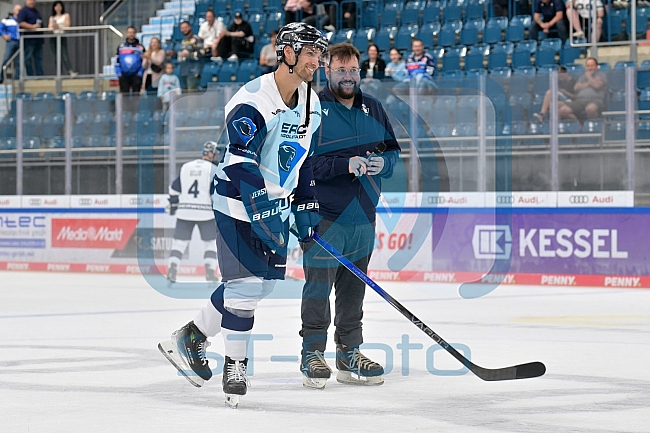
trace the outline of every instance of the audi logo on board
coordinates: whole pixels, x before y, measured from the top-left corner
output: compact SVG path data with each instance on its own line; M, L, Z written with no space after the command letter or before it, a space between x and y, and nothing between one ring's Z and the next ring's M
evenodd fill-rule
M589 196L587 195L573 195L569 196L569 203L572 204L588 204L589 202Z
M39 198L30 198L29 201L29 205L40 205L42 202L43 201Z
M86 206L92 205L92 199L88 198L80 198L79 201L79 205Z
M496 203L499 204L513 204L515 200L514 198L515 197L510 195L508 196L506 196L500 195L496 197Z

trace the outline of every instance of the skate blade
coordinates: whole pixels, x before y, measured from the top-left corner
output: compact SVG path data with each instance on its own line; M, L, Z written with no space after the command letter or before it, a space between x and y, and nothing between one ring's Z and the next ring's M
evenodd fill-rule
M158 348L165 357L178 371L182 375L195 387L201 387L205 381L200 376L196 375L192 369L187 365L182 357L178 353L176 344L171 340L159 343Z
M225 394L225 404L234 409L238 408L239 400L240 396L235 394Z
M302 380L303 386L307 388L316 389L322 389L326 386L327 378L311 378L303 375Z
M351 384L365 386L376 386L381 385L385 382L383 376L370 376L370 377L354 375L348 371L338 371L336 378L338 382L346 384Z

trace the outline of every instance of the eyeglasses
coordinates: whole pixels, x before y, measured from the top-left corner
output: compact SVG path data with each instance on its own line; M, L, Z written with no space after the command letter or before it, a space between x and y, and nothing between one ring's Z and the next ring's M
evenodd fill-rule
M349 70L347 70L343 68L339 68L337 69L333 69L331 70L332 74L336 75L340 77L344 77L345 75L349 75L353 77L359 76L360 72L360 68L352 68Z

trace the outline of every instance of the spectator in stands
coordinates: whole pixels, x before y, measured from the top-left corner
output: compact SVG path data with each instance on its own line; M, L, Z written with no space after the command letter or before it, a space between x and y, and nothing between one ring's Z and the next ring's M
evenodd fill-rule
M386 63L383 59L379 57L379 50L376 44L370 44L367 51L368 59L363 62L361 66L361 79L383 79L385 76Z
M6 65L11 57L19 50L19 27L17 19L22 6L16 3L13 8L13 12L0 22L0 33L6 42L4 60L3 58L2 68ZM14 78L19 80L19 69L18 65L19 55L14 61L14 65L15 71ZM0 84L4 82L3 69L0 69Z
M278 32L277 30L273 30L270 34L270 43L264 46L261 51L260 56L259 62L263 74L269 73L275 71L278 65L277 60L276 44L276 40Z
M412 42L412 52L406 62L406 68L410 78L415 79L419 82L423 79L432 80L436 65L436 61L430 53L426 52L422 41L418 39L414 39Z
M205 21L200 26L198 35L203 41L204 46L206 50L210 49L210 56L216 57L217 49L218 44L226 28L222 20L215 20L215 13L211 10L206 11Z
M390 56L391 62L386 65L385 76L390 78L395 81L402 82L408 79L408 73L406 69L406 65L399 50L396 48L392 48L390 51Z
M26 38L24 42L24 59L27 75L31 75L43 76L42 62L44 38ZM25 0L25 6L20 11L18 15L18 21L20 29L33 30L38 29L43 27L43 19L36 7L36 0ZM36 32L28 32L27 34L34 33Z
M180 25L181 32L184 36L181 42L181 48L179 52L168 51L168 55L177 57L180 64L180 79L182 88L192 90L197 88L201 71L202 65L199 59L205 57L205 52L203 40L192 33L192 25L187 21L182 21Z
M119 45L117 51L118 58L115 68L116 75L118 76L120 88L120 92L125 93L130 93L139 94L142 84L142 79L144 71L142 63L142 59L145 49L136 37L136 29L132 26L128 26L126 33L126 40Z
M596 58L591 57L586 60L585 67L585 73L579 78L574 87L574 91L577 96L572 101L566 102L558 102L560 108L558 108L560 119L577 119L583 122L587 119L599 118L605 108L605 104L607 93L608 78L606 74L598 70L599 66Z
M241 11L237 10L234 15L233 22L221 39L217 47L218 57L224 58L228 58L232 60L242 57L247 57L251 56L254 50L254 38L251 26L248 22L244 20Z
M580 38L590 34L592 27L591 19L593 3L596 3L597 13L597 29L595 41L599 41L601 37L604 13L604 8L602 0L569 0L567 3L567 12L569 20L574 30L573 36L576 38Z
M574 89L576 82L563 65L558 68L558 102L565 102L563 103L571 102L576 96ZM549 89L545 95L540 112L533 115L536 120L541 123L544 119L550 107L551 96L551 92Z
M285 12L285 24L287 24L299 21L298 12L301 11L302 13L301 18L304 23L305 18L315 15L315 8L313 4L308 0L287 0L284 8Z
M181 87L179 78L174 73L174 68L173 63L169 62L165 64L165 73L160 78L158 83L157 96L161 99L163 111L168 109L171 97L171 93L175 91L176 95L181 93Z
M317 14L310 16L302 20L306 23L321 28L321 24L324 30L332 32L336 32L337 18L337 8L339 5L333 4L329 4L318 7L317 5ZM342 24L343 28L356 28L355 16L356 12L356 3L343 0L336 0L342 9ZM322 3L330 3L335 0L314 0L313 3L319 5Z
M149 48L142 56L143 60L144 75L142 91L148 91L152 93L156 93L159 79L162 75L165 58L165 53L161 46L160 38L156 37L152 37Z
M51 16L49 17L48 28L52 29L54 33L63 33L63 29L71 26L70 14L66 13L62 1L59 0L53 3ZM70 75L74 77L78 74L72 69L68 54L68 44L67 46L68 38L66 37L61 37L61 62ZM56 57L57 48L57 44L55 36L49 39L50 48Z
M568 37L568 31L565 20L565 7L562 0L540 0L535 3L535 12L533 17L533 21L531 25L529 39L538 40L538 34L540 30L548 37L551 30L555 29L563 43Z

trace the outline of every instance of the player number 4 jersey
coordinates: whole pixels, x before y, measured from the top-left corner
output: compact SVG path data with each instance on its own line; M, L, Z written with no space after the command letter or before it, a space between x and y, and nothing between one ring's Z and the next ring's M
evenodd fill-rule
M321 120L320 102L316 93L312 90L309 109L310 121L307 127L303 126L307 115L305 107L307 92L307 83L302 83L298 89L299 95L297 108L289 109L281 98L272 72L249 82L237 92L226 106L226 124L229 142L229 146L221 163L217 166L213 202L214 209L222 213L243 221L250 221L241 199L240 192L235 186L235 182L248 182L252 185L263 185L267 192L269 200L284 200L283 208L283 217L289 217L289 197L298 184L300 168L305 160L312 152L312 136L319 127ZM254 180L255 173L241 169L247 163L256 165L264 183ZM236 175L239 179L230 178Z
M178 208L176 215L178 219L193 221L203 221L213 219L214 215L212 209L212 204L210 195L214 166L211 162L202 159L198 159L185 163L182 167L179 176L172 184L169 189L169 195L179 195L179 201Z

